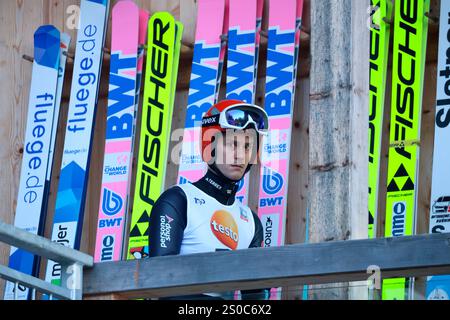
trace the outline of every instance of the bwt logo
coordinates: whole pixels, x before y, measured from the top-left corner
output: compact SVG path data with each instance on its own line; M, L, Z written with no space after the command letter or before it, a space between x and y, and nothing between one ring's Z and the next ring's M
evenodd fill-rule
M238 99L250 103L252 99L254 76L254 70L253 66L254 62L254 56L251 51L244 50L247 48L254 50L252 47L255 43L255 39L256 35L254 30L249 32L239 30L239 27L235 27L229 29L228 36L228 58L227 81L227 99Z
M405 231L405 225L406 207L406 203L404 202L397 202L393 204L392 227L392 235L395 236L403 236Z
M279 193L283 185L283 179L282 175L277 172L266 167L264 167L264 171L262 185L264 192L270 195L273 195Z
M103 194L102 209L105 214L109 216L112 216L120 212L123 206L123 201L121 197L117 194L113 192L106 188L104 188Z
M266 194L270 195L274 195L280 192L283 186L283 178L281 174L271 169L264 167L262 185L263 190ZM283 197L270 197L268 198L261 198L259 204L260 207L264 207L282 205Z

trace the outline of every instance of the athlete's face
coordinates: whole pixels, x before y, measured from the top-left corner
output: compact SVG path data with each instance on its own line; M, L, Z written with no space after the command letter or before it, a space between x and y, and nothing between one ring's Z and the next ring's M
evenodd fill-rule
M226 135L219 135L216 146L216 165L223 175L229 179L234 181L239 180L242 178L248 165L256 162L257 144L257 137L255 129L248 129L241 131L227 130Z

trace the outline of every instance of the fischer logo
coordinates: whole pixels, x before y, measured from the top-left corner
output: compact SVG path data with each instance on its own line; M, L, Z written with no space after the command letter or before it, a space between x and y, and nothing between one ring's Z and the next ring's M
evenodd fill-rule
M102 244L100 261L112 261L113 259L115 236L113 235L105 235L102 240Z
M405 234L406 212L406 202L396 202L393 204L392 221L392 236L396 237L398 236L402 236Z
M143 108L143 117L146 117L141 130L144 135L142 136L143 144L140 153L143 160L138 169L137 178L138 182L137 191L140 199L152 207L156 200L150 197L153 189L152 184L152 179L157 178L161 175L160 166L163 162L161 157L162 145L167 141L161 141L161 136L163 132L163 126L167 106L160 100L164 95L163 91L167 91L167 84L170 84L170 76L168 73L168 41L165 37L165 33L172 27L169 23L164 24L161 19L157 18L152 21L153 25L154 39L153 43L149 43L148 50L153 52L154 56L159 56L161 59L155 59L154 64L151 69L155 71L151 76L146 77L146 86L150 87L154 95L149 97L144 103Z
M162 215L160 218L160 247L163 248L167 248L167 242L171 242L171 225L170 225L174 219L167 215Z
M253 53L256 39L255 30L249 32L239 30L239 27L229 28L228 37L228 56L227 79L227 99L236 99L251 103L253 94L254 70L254 55ZM249 49L244 51L243 47Z
M264 231L264 247L271 247L273 243L277 246L278 234L278 222L277 215L273 214L262 215L261 220L263 225Z
M264 167L263 172L262 187L264 192L269 195L274 195L280 192L283 186L283 178L281 174L271 169ZM260 198L260 207L264 207L271 206L281 205L284 197L273 197L271 198Z
M398 50L397 62L400 66L396 69L398 81L395 85L397 92L394 103L396 107L396 114L394 122L394 141L402 141L406 140L408 136L407 132L413 129L414 125L414 103L417 99L418 91L414 90L414 84L418 83L419 79L416 79L416 74L420 65L417 61L417 52L411 46L417 36L417 31L416 23L418 19L418 0L400 0L399 7L403 8L400 12L399 26L402 31L399 31L399 37L404 36L404 42L398 44ZM395 147L395 152L404 158L411 160L412 154L404 148L405 146Z
M238 227L234 219L230 213L223 210L219 210L214 213L210 221L211 230L217 239L223 244L232 250L236 250L238 245L239 239Z
M120 195L104 187L103 192L102 210L106 215L111 216L115 215L120 212L123 206L123 201Z

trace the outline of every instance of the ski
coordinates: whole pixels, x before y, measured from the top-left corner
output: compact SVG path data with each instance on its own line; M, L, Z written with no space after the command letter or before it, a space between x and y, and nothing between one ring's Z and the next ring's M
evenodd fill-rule
M215 98L214 102L217 103L219 99L220 90L225 59L227 51L228 46L228 42L225 38L228 32L229 26L229 10L230 10L229 6L230 0L225 0L224 6L225 5L223 22L221 38L221 47L219 59L219 65L217 75L217 81L215 91Z
M428 21L425 14L430 8L430 0L398 0L395 5L394 14L395 18L394 25L392 91L390 141L388 160L385 237L393 237L411 235L415 233L416 225L416 218L417 188L420 130L424 75ZM412 298L413 288L413 279L398 278L383 280L382 298L387 300Z
M200 127L203 114L213 105L216 99L216 91L219 68L219 64L221 48L221 37L223 29L225 6L225 0L199 0L197 4L198 8L195 42L189 90L188 103L186 114L185 126L179 168L178 183L183 184L189 182L194 182L201 178L205 171L206 167L202 159L200 152Z
M260 35L262 28L263 11L264 5L264 0L257 0L256 22L255 45L255 51L254 72L254 81L253 88L254 90L252 103L255 103L256 99L257 81L258 71L259 57L260 49L261 35Z
M110 65L109 88L106 127L106 135L101 193L99 205L96 241L94 258L94 262L115 261L121 260L121 256L126 215L126 211L131 183L131 168L133 153L133 142L136 107L137 67L138 61L139 25L139 7L131 0L123 0L116 3L112 10L111 59Z
M438 64L436 103L435 131L431 195L430 218L429 233L450 233L450 168L448 164L448 160L450 156L449 144L450 138L450 95L447 91L450 66L448 58L448 52L450 52L450 40L448 36L450 33L450 0L441 0L440 13ZM450 275L444 276L432 276L427 279L427 299L450 300Z
M229 5L229 19L228 42L227 65L226 94L226 99L234 99L241 100L247 103L253 103L255 99L255 92L257 65L256 48L257 42L256 38L257 20L257 0L242 1L238 0L230 0ZM236 194L236 199L240 200L246 206L248 202L248 192L249 176L248 172L240 182L238 190Z
M45 190L54 115L58 82L58 71L60 60L60 33L53 25L45 25L38 28L34 34L34 59L32 71L27 120L17 203L14 226L38 235L40 229L40 222L43 217L42 209L46 200ZM26 274L36 276L38 271L38 258L29 252L11 246L9 263L9 267ZM13 283L7 281L5 289L4 300L10 300L15 299L24 300L28 299L29 290L21 286L16 287Z
M171 93L171 101L170 105L173 106L175 102L176 87L178 78L179 61L181 52L181 43L184 30L184 27L182 23L178 21L175 21L176 29L176 36L174 48L174 63L172 73L172 87L173 89ZM170 112L169 119L173 120L173 111L174 107L170 108ZM170 124L170 128L169 132L171 131L171 127L172 123L170 120L169 126Z
M137 136L140 132L137 126L137 121L142 117L139 113L139 103L142 85L142 80L146 48L148 32L148 25L150 17L150 12L141 8L139 18L139 38L138 61L138 73L136 87L136 98L135 115L133 149L133 162L135 165L137 157L134 150L140 150L136 148L138 143ZM132 208L130 199L128 206L126 210L127 216L127 220L125 225L127 230L129 230L129 224L131 220L131 216L132 212L130 212L129 208ZM128 245L124 243L122 247L122 259L128 259Z
M55 160L55 155L54 151L56 143L56 138L58 130L59 117L61 108L62 91L63 89L68 50L70 45L71 37L65 33L60 34L61 39L60 48L60 64L58 70L58 82L56 94L56 100L53 121L51 139L49 154L49 159L47 169L46 182L44 190L44 200L38 234L44 235L48 207L48 203L50 192L50 187L52 174L53 164ZM39 274L41 257L37 256L37 265L36 276Z
M368 237L372 238L376 237L376 225L378 213L379 174L381 154L381 145L383 122L384 106L386 91L386 83L389 53L390 25L387 21L391 19L392 3L390 0L371 0L371 17L370 40L370 61L369 108L369 170L368 207Z
M55 159L54 149L56 144L56 138L58 130L59 117L61 108L62 90L63 90L65 73L67 59L67 55L71 39L70 35L61 32L60 37L60 62L58 70L58 83L57 87L55 109L53 119L51 138L49 153L49 159L47 169L45 192L43 207L42 212L43 217L40 224L39 230L39 234L44 234L45 222L48 206L48 198L50 190L50 185L52 173L53 164Z
M103 52L109 8L109 0L82 0L80 8L80 20L77 40L71 91L66 129L61 171L56 200L56 205L51 240L71 248L79 249L80 244L86 194L92 137L103 56ZM46 273L46 280L56 285L60 285L61 274L66 271L61 270L61 265L52 261L48 261Z
M295 62L297 42L299 29L297 25L301 20L296 17L302 13L303 1L289 0L269 0L269 7L268 45L265 93L265 109L269 116L269 135L265 137L261 154L261 165L258 214L261 220L264 231L264 247L284 245L289 165L289 152L291 137L294 90L296 77Z
M179 63L175 59L176 36L177 28L173 16L166 12L159 12L152 15L148 25L148 44L146 70L144 84L144 94L141 124L140 143L137 164L136 184L130 228L127 259L139 259L148 256L148 240L149 219L152 207L164 189L165 176L172 119L174 96L177 75L172 72L179 69L173 67ZM181 33L177 39L181 42Z

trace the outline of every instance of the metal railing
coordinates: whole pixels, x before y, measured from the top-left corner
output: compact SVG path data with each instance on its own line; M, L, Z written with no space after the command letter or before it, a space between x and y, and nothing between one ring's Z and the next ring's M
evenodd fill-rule
M93 257L81 252L50 241L50 240L25 231L11 225L7 224L0 220L0 242L22 249L41 257L47 258L61 264L61 286L58 286L0 264L0 277L8 281L15 283L15 295L17 295L19 284L32 290L31 295L34 299L36 295L36 291L47 294L49 299L57 298L60 299L81 300L83 295L83 268L88 267L93 267Z

